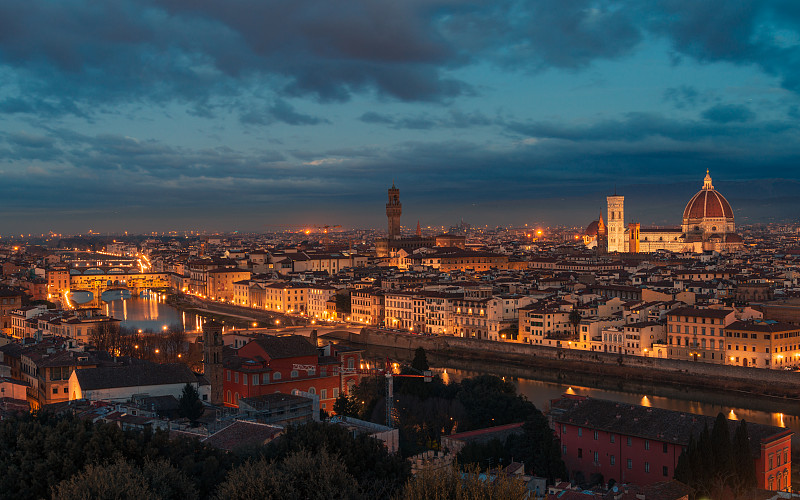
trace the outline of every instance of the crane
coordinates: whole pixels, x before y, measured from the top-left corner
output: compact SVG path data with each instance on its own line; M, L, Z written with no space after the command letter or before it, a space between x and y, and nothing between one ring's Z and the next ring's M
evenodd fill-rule
M409 366L409 368L419 373L417 374L397 374L393 373L392 367L387 358L385 368L364 369L362 368L349 368L341 367L339 372L349 374L355 373L369 375L384 375L386 380L386 393L385 397L386 415L386 427L393 427L393 419L392 414L393 408L394 378L423 378L424 382L432 382L432 371L429 370L421 371Z

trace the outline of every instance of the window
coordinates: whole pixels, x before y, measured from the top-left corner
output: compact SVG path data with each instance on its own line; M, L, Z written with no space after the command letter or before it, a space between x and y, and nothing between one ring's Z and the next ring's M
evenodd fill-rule
M668 453L668 444L666 443L662 443L663 453Z
M297 378L298 376L298 371L296 370L292 370L290 374L290 377L293 378Z
M310 387L308 390L308 393L313 395L316 394L316 389L314 387Z
M276 381L281 379L282 377L280 372L275 372L272 379Z
M664 477L668 477L668 470L669 472L668 466L662 466L662 474Z
M773 469L774 466L773 463L774 458L772 454L770 454L769 457L769 467L768 467L770 470Z
M58 394L58 389L55 387L54 386L52 390L53 394Z
M650 449L650 444L649 440L645 440L645 449L648 450Z
M562 434L567 434L567 430L566 425L562 424Z
M632 459L627 459L627 469L632 469Z
M610 443L615 443L615 436L614 434L610 434Z
M237 383L239 382L239 374L238 372L234 372L234 382Z
M320 394L320 399L327 399L327 389L321 389Z
M582 458L582 448L578 448L577 453L577 458Z
M252 377L252 385L259 385L259 378L258 374L253 374Z
M626 438L626 442L627 446L632 446L632 439L630 436Z
M577 433L578 431L578 436L582 436L582 428L579 427Z
M242 374L243 384L243 385L247 386L248 384L248 376L245 372L245 374Z
M267 373L263 373L262 375L262 379L261 383L264 384L268 384L269 382L269 374Z
M562 455L566 455L567 451L567 449L566 445L562 445Z
M593 459L594 462L597 463L599 462L599 454L598 452L594 452Z
M615 465L615 457L614 455L610 455L610 465Z
M650 466L649 462L645 462L645 472L648 473L650 472Z
M231 400L231 392L229 389L227 392L227 397L226 399L229 403Z
M227 381L231 381L231 374L230 370L226 370L226 377Z
M598 431L594 431L594 440L598 440L599 439L599 435Z

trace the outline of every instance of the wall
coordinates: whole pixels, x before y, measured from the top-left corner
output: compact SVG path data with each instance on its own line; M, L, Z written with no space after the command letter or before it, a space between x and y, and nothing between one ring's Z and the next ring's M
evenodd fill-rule
M675 383L712 389L716 388L752 392L762 395L785 396L795 398L800 390L800 372L719 365L698 362L563 349L536 345L500 342L453 337L404 334L380 332L364 328L361 333L330 332L326 337L356 343L412 350L421 347L433 353L453 358L482 360L490 353L493 358L517 365L551 367L555 369L660 382Z

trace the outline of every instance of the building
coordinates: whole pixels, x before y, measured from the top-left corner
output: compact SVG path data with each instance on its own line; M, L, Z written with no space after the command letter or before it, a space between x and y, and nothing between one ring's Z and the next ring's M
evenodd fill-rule
M736 320L735 309L703 309L692 307L680 307L667 313L667 345L669 357L673 359L700 361L711 363L724 364L728 355L725 346L725 335L724 328Z
M708 251L726 252L741 249L743 240L736 232L733 209L722 194L715 190L708 169L702 187L688 202L683 212L682 223L679 227L642 227L637 223L628 224L627 229L624 220L624 196L615 195L607 197L608 222L607 249L611 252L655 252L660 250L701 253ZM590 224L584 235L584 242L587 247L602 249L603 243L601 232L602 214L600 219Z
M6 288L2 288L0 291L0 326L2 334L12 334L12 323L11 312L22 307L23 293Z
M210 384L209 402L213 405L222 405L224 388L223 383L223 349L224 345L222 337L222 325L214 321L208 321L202 325L203 335L203 374Z
M327 411L331 410L334 402L343 387L347 387L350 379L345 380L342 367L357 370L361 364L360 350L339 349L335 346L328 346L321 350L304 337L295 335L279 336L262 335L234 351L228 351L224 359L224 405L230 407L239 407L240 398L252 398L277 392L288 394L307 393L319 396L320 408Z
M571 475L579 471L587 478L596 473L602 474L605 481L614 480L618 483L633 483L645 485L668 480L673 477L679 457L688 444L691 436L699 436L705 426L712 429L715 419L712 417L579 396L566 396L552 402L549 417L556 436L560 440L562 457ZM774 490L791 490L791 440L793 432L785 428L748 423L747 428L759 488ZM730 436L734 435L737 421L729 420Z
M134 365L90 368L73 371L69 379L69 400L116 401L127 401L136 395L161 396L170 395L179 399L186 384L193 385L204 400L209 396L200 386L196 375L184 364L161 364L140 362Z
M724 328L726 345L726 364L766 368L795 368L800 366L800 326L768 320L751 320L747 321L735 321Z

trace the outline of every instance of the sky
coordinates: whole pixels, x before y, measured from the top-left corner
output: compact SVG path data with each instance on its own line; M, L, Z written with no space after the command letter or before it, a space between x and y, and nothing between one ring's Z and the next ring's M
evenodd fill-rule
M400 190L404 226L451 225L463 220L476 225L585 225L596 217L613 191L626 196L626 220L647 225L676 225L709 168L716 188L728 198L740 223L799 219L800 203L800 1L703 0L592 1L586 0L119 0L5 0L0 3L0 234L194 230L257 231L307 224L384 228L387 188L394 182Z

